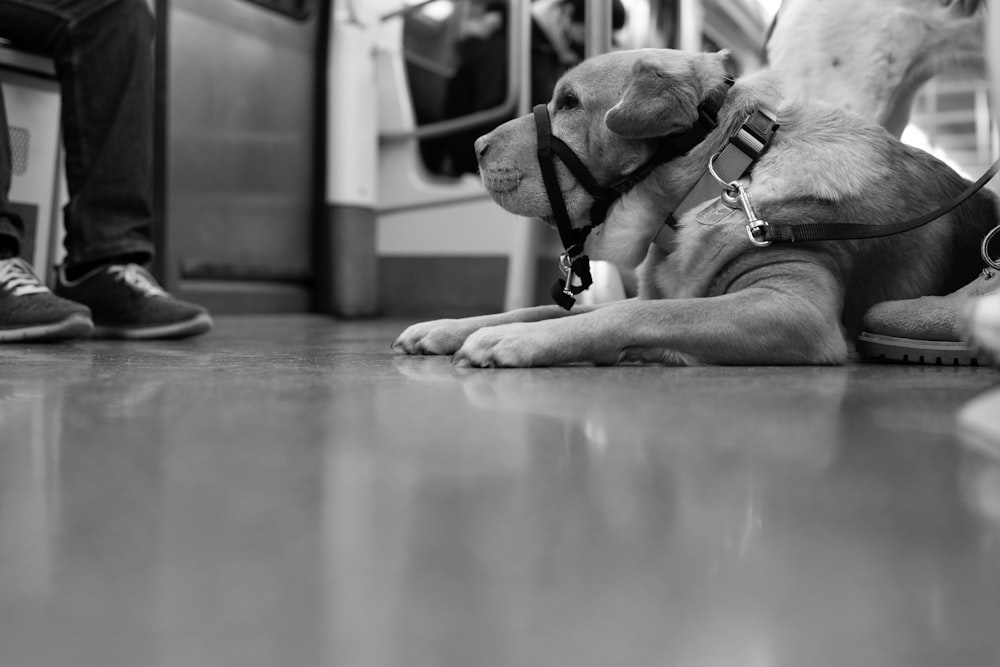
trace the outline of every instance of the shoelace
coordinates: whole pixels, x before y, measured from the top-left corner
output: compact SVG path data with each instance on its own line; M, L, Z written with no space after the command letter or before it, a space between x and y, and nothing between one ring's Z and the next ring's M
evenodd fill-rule
M30 265L21 258L0 260L0 287L17 297L45 293L50 291L40 280L33 271Z
M135 264L127 264L123 265L112 265L109 269L109 273L141 292L145 296L167 296L167 292L163 290L151 275L143 268Z

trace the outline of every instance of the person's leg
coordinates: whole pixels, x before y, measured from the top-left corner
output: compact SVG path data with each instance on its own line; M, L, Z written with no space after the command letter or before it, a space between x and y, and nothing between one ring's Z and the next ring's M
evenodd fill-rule
M154 22L144 0L120 0L79 21L67 36L70 43L57 49L55 56L64 99L62 122L67 159L66 171L71 200L65 211L67 262L70 273L75 265L127 258L140 263L148 262L155 252L152 241L153 50Z
M70 199L65 211L67 263L70 273L119 259L147 262L154 252L150 231L153 216L152 197L153 40L156 26L145 0L0 0L0 34L23 48L53 57L62 95L62 127L66 158L66 176Z
M11 189L13 168L9 131L2 91L0 88L0 343L8 342L70 339L88 335L94 330L88 307L56 296L39 280L28 263L19 257L23 230L23 223L10 207L9 194ZM0 26L9 27L0 18ZM4 9L0 5L0 16Z
M12 167L12 155L9 137L9 127L7 121L2 86L0 86L0 260L15 257L19 254L21 237L23 230L22 224L18 216L9 209L9 193L11 185Z
M0 36L13 40L19 46L53 57L62 95L62 125L70 203L64 208L67 260L57 280L56 294L89 307L93 314L96 334L109 337L152 338L187 336L205 332L213 325L205 309L179 300L166 293L141 266L155 254L151 239L152 203L153 39L156 25L145 0L0 0Z

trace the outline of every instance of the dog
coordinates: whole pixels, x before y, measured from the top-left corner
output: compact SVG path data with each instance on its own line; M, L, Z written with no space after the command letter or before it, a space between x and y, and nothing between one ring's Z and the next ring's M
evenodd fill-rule
M985 0L837 0L784 0L767 36L765 54L768 66L779 71L796 92L807 98L824 100L874 120L896 136L901 136L909 121L914 96L924 83L942 72L964 72L982 77L985 70L984 45Z
M844 364L865 310L880 301L949 292L975 276L979 240L996 222L994 199L984 191L940 219L900 235L858 241L804 242L757 247L748 236L746 210L720 214L716 197L679 215L672 240L650 242L668 229L663 223L708 169L709 163L757 108L775 109L778 128L767 149L740 180L759 218L772 224L835 223L881 224L916 217L955 197L968 183L940 161L899 141L880 126L844 110L794 98L785 103L781 75L765 70L737 80L727 92L726 53L689 53L665 48L610 52L584 61L561 77L546 108L553 134L571 148L599 184L618 182L649 161L663 140L695 124L701 103L724 92L716 128L686 153L657 164L608 208L606 220L585 239L587 253L637 275L638 298L570 310L544 305L491 315L424 322L406 328L392 345L405 354L450 355L457 365L479 367L524 367L579 364L655 363L673 365ZM501 125L475 143L482 181L494 201L508 211L554 224L556 212L548 197L538 159L537 115L527 115ZM596 198L564 164L556 163L558 182L573 228L585 227Z

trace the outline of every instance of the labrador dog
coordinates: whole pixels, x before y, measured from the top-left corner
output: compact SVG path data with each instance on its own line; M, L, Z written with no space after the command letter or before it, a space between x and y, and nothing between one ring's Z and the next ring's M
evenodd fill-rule
M957 196L968 184L941 161L901 143L881 127L847 111L796 99L785 102L780 75L765 70L736 81L724 96L716 128L684 155L661 162L611 205L605 221L585 239L588 255L636 273L638 298L569 310L554 306L538 306L487 316L429 321L408 327L392 345L396 352L452 356L455 364L479 367L524 367L575 364L844 364L864 312L875 302L950 292L975 277L979 243L984 233L997 224L993 198L984 191L939 220L902 234L868 240L755 245L746 233L747 216L738 208L722 214L714 198L679 215L672 242L650 243L718 154L754 109L774 108L780 126L768 148L741 178L759 219L787 225L811 223L882 224L916 217ZM726 53L691 53L661 48L608 53L585 61L562 76L547 107L552 134L568 145L600 184L615 183L649 161L663 140L693 125L702 101L727 86ZM482 180L493 199L507 211L552 223L554 216L538 162L535 116L529 115L505 123L475 142ZM568 215L575 227L586 227L595 198L562 163L555 168Z

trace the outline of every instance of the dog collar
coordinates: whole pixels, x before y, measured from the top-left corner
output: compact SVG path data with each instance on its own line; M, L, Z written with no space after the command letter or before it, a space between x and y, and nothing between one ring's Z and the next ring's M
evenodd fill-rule
M558 261L565 278L557 280L550 292L553 300L568 311L575 302L575 296L589 288L592 283L588 256L584 254L585 242L591 231L605 221L610 207L616 200L648 176L655 167L685 154L704 140L718 124L718 113L734 80L730 77L698 106L698 118L689 129L662 139L651 157L632 172L607 186L600 185L580 159L565 142L552 134L547 106L541 103L533 108L537 137L537 155L543 181L564 250ZM557 156L594 199L589 212L590 224L583 227L573 228L556 175L555 160ZM574 277L579 279L579 284L574 284Z
M722 150L711 158L706 171L654 236L652 242L668 252L672 250L673 236L677 228L677 221L684 213L705 202L720 196L733 208L743 207L748 209L749 203L745 198L741 201L737 198L724 199L726 194L744 190L737 181L767 149L774 134L780 126L776 121L776 114L770 110L762 107L750 113ZM748 231L753 241L757 230L751 231L748 226ZM757 222L760 226L768 223L754 219L750 222ZM752 217L751 210L746 210L748 217Z

